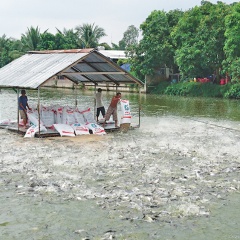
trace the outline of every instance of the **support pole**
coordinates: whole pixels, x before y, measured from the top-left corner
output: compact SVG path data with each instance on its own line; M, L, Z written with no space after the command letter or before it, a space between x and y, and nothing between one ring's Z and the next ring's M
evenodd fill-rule
M141 118L141 87L139 87L139 124L138 124L140 128Z
M38 87L38 104L37 108L38 112L38 122L39 136L40 138L40 87Z
M94 92L94 117L96 117L96 86L97 86L95 83Z
M77 90L77 86L74 82L74 89L75 101L75 105L76 109L78 105L77 96L78 98Z
M17 121L18 129L17 127L19 133L19 88L17 88Z

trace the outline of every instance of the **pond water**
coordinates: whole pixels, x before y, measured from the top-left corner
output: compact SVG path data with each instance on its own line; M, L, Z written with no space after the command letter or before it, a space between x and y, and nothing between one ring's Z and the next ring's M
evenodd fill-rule
M193 117L206 117L229 120L238 121L240 120L240 107L239 100L233 100L210 98L195 98L179 97L145 94L141 94L140 98L141 106L141 116L156 116L169 115ZM84 107L88 106L94 109L93 95L92 91L81 91L77 93L70 89L42 89L40 95L40 103L43 105L57 104L64 105L74 105L76 99L79 107ZM0 119L7 118L16 118L17 114L16 106L17 104L17 96L15 92L11 90L6 91L2 89L2 94L0 94L1 103L0 107ZM131 104L131 109L133 116L138 116L139 100L139 95L131 93L123 93L122 98L128 99ZM29 104L36 106L38 101L37 91L28 91L27 93L29 100ZM112 92L103 92L103 96L105 107L107 107L113 94Z
M240 181L239 177L240 169L239 149L240 129L240 110L239 101L216 99L184 98L141 94L141 127L126 133L112 133L102 137L75 138L26 139L0 128L1 153L0 166L0 235L3 240L22 239L137 239L143 240L154 239L204 239L240 239L239 222L240 211L239 198ZM41 91L40 98L43 105L57 104L66 105L74 105L76 98L79 106L93 106L92 91L81 91L76 94L70 89L46 89ZM16 107L17 99L16 93L10 90L2 90L0 94L0 119L16 119L17 113ZM129 99L134 122L138 122L138 94L122 93L123 98ZM30 106L36 106L38 97L36 91L27 91ZM112 96L112 92L104 92L103 96L106 108Z

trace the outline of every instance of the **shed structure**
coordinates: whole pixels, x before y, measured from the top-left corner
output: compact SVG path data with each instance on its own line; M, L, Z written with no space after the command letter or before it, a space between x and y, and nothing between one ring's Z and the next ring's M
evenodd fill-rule
M76 84L94 85L105 84L110 84L118 86L126 84L136 84L140 87L144 85L142 82L125 71L111 60L111 59L93 49L76 49L72 50L61 50L39 51L32 51L17 59L0 69L0 88L9 87L17 88L36 89L42 86L54 76L63 76L70 80Z
M0 88L12 88L17 90L19 96L19 89L36 89L40 95L40 88L47 82L56 76L62 76L68 79L77 85L82 83L86 86L103 86L108 85L115 86L117 91L118 86L124 86L127 84L136 84L140 89L144 84L139 80L120 67L110 59L95 49L73 49L69 50L57 50L35 51L31 51L0 69ZM139 126L140 124L140 109L139 111ZM38 98L38 104L40 107L40 101Z

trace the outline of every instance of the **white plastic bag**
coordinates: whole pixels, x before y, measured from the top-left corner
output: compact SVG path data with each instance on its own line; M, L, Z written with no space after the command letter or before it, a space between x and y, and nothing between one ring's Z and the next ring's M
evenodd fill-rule
M89 131L89 129L84 125L80 123L76 123L71 125L74 130L76 135L86 135L90 134Z
M54 111L50 108L43 107L41 113L41 119L43 122L44 126L48 127L52 127L55 122L54 121Z
M132 118L130 109L129 102L128 100L120 100L122 113L121 120L121 124L126 123L131 123L131 120Z
M83 114L77 109L74 111L75 121L76 123L85 124L85 119Z
M95 121L94 117L93 113L92 113L90 108L87 109L81 112L83 115L85 119L87 124L90 123L96 123L96 119Z
M86 124L86 127L91 130L93 134L102 135L106 134L106 133L103 127L102 127L95 123L88 123L90 124Z
M29 137L34 137L35 135L35 133L39 132L39 126L32 125L32 126L28 128L24 136L24 138ZM42 125L40 125L40 132L47 132L47 129Z
M54 124L54 128L58 131L61 136L70 136L74 137L75 136L74 129L70 126L66 124Z

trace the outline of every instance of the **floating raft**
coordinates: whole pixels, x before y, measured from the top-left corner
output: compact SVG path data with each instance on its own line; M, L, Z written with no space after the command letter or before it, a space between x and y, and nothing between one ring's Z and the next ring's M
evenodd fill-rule
M132 126L129 124L121 124L119 128L118 126L117 129L114 124L106 124L104 129L105 129L106 132L115 132L119 131L122 132L127 132L128 130L132 130L139 127L138 125L134 126ZM27 129L24 128L20 126L18 127L16 123L12 123L14 124L4 125L0 125L1 130L2 129L6 129L13 132L17 133L24 136L26 133ZM35 137L38 138L56 137L60 137L60 134L55 129L51 129L47 128L47 132L35 133ZM90 129L90 134L92 134L91 131Z

